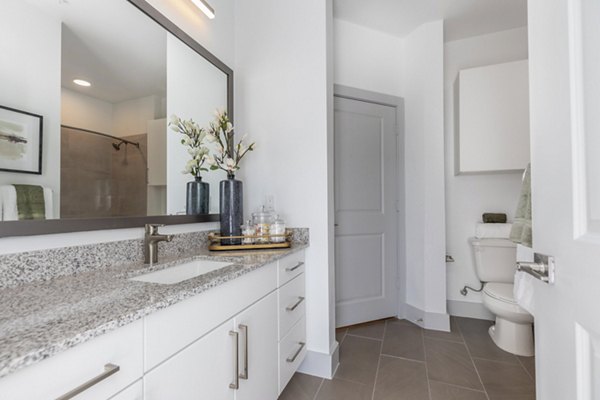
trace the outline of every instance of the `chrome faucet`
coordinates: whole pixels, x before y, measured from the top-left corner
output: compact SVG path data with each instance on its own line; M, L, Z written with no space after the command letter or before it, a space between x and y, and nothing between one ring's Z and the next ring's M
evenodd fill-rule
M159 224L146 224L145 227L144 250L144 264L153 264L158 262L158 243L162 241L170 242L173 238L173 235L163 235L158 233L158 228L165 225Z

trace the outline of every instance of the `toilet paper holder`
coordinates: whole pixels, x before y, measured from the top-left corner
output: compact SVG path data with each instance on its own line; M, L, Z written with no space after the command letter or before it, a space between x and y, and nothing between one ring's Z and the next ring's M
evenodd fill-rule
M534 262L517 262L517 270L525 272L546 283L553 284L555 280L555 264L554 257L538 253L534 253Z

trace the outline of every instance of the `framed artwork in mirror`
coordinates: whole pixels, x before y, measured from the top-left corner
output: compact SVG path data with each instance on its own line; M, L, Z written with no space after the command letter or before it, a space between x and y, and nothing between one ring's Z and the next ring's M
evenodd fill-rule
M0 106L0 171L34 174L42 174L42 144L43 116L3 106Z

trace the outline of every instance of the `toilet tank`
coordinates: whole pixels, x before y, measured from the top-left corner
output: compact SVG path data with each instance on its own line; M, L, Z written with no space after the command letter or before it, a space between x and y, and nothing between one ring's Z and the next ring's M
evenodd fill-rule
M516 245L508 239L487 239L471 238L470 243L472 247L474 258L476 273L481 282L489 282L512 283L514 280L514 275L516 268Z

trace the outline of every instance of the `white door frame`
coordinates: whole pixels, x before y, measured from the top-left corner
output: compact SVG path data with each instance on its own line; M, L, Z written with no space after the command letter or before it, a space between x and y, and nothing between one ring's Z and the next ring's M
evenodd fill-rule
M398 291L397 317L404 318L404 306L406 302L406 261L405 238L405 180L404 147L405 137L404 98L395 96L351 87L337 84L334 84L334 97L360 101L392 107L396 110L397 159L396 163L398 170L399 181L397 186L396 203L396 216L398 229L397 234L397 264L396 287Z

